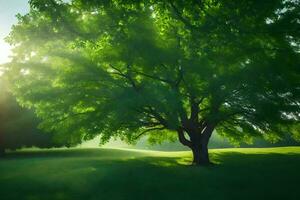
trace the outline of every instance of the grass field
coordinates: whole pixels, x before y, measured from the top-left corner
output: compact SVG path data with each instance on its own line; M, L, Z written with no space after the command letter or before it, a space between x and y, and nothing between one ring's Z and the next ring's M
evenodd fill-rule
M197 167L188 165L191 159L190 152L167 152L139 151L120 149L81 149L22 151L15 153L10 153L4 158L0 160L0 200L7 200L112 200L153 200L157 199L172 200L187 200L191 199L208 200L236 199L243 200L273 199L284 200L291 199L300 200L300 147L285 147L283 148L241 149L223 149L210 151L211 158L215 165L208 167Z

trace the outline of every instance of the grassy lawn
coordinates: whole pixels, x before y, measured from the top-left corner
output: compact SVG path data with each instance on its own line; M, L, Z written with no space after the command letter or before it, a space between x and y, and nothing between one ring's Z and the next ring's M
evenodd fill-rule
M188 166L191 156L189 152L166 152L140 151L116 149L81 149L24 151L8 154L5 158L0 160L0 200L7 200L86 200L153 200L157 199L176 200L202 199L207 200L237 199L241 200L274 199L282 200L293 199L300 199L300 147L287 147L283 148L241 149L223 149L210 151L211 158L216 165L208 167L200 167Z

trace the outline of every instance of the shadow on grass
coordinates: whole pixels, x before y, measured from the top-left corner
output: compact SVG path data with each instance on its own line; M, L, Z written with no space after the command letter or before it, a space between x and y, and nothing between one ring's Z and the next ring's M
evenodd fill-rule
M192 167L182 163L190 161L190 157L155 157L137 152L105 149L92 149L90 150L72 150L66 151L13 153L0 162L0 191L1 199L18 199L69 200L83 199L87 200L100 199L108 200L121 199L150 199L173 199L250 199L299 199L298 188L300 177L299 171L300 167L300 154L278 154L274 153L262 154L246 154L234 152L211 153L212 160L220 164L209 167Z

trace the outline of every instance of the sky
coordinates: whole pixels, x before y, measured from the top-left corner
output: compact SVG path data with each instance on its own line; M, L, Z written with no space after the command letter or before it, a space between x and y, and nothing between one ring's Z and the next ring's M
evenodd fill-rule
M4 39L9 33L12 25L16 23L17 21L15 15L19 13L22 14L26 14L29 10L29 6L28 1L30 0L0 0L0 64L2 64L9 61L9 56L11 53L10 49L12 48L4 41Z

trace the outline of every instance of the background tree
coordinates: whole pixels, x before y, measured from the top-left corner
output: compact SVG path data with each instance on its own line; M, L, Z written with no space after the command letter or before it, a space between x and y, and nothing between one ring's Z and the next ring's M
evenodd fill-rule
M250 141L254 137L261 137L273 141L279 140L286 133L292 134L295 139L299 138L299 92L300 88L299 23L299 1L267 0L228 1L222 0L182 1L153 1L149 0L129 1L116 0L108 1L92 1L74 0L68 3L57 0L30 0L31 8L29 13L23 16L18 15L19 23L14 26L8 40L11 44L15 45L13 61L7 66L10 79L14 85L14 93L25 106L34 108L42 121L42 126L46 129L58 131L60 139L68 142L73 145L92 138L99 134L103 143L108 141L112 137L118 137L128 142L133 142L148 132L151 141L178 138L181 143L193 150L194 164L209 164L207 144L214 130L233 141Z
M4 155L6 149L15 150L19 148L26 147L33 147L33 146L42 148L57 147L62 145L58 142L56 143L53 139L53 135L44 133L37 128L39 121L31 110L26 109L19 106L14 97L9 94L7 90L7 86L4 81L0 79L0 156Z

